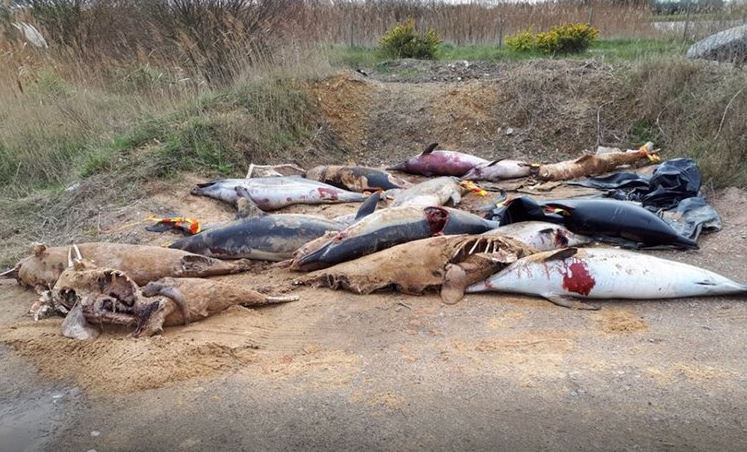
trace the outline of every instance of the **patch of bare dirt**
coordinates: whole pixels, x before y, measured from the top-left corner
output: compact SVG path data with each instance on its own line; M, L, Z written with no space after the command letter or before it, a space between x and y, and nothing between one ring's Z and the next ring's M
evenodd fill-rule
M605 306L602 310L597 313L596 319L600 327L604 332L612 334L625 334L644 331L648 329L647 323L639 316L627 309Z
M345 73L322 80L312 85L310 90L318 104L326 120L340 140L342 145L354 148L358 147L365 138L365 129L370 113L369 108L373 92L376 88L375 84L364 80L353 73Z
M107 328L107 333L93 341L76 341L63 337L60 330L61 319L49 319L37 322L27 319L0 331L0 341L6 343L36 366L42 374L56 379L71 380L83 388L99 393L116 393L155 388L189 379L204 378L233 369L237 369L256 361L256 343L251 336L268 327L265 319L246 308L234 307L220 315L184 328L168 330L163 336L135 340L127 336L127 331Z

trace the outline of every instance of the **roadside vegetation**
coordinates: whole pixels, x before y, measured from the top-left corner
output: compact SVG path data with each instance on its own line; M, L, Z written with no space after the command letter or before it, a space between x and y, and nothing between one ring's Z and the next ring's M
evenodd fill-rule
M145 180L175 178L186 171L212 175L243 175L249 162L314 161L321 154L347 151L327 129L309 84L344 68L376 68L385 60L402 56L426 57L441 60L488 61L513 65L537 58L574 58L610 64L618 83L610 87L610 98L622 99L600 108L609 114L627 118L631 126L620 143L638 143L649 140L698 158L714 186L747 185L747 99L745 70L726 70L681 58L690 39L659 33L651 26L652 12L640 2L568 1L546 4L500 4L489 9L476 4L389 1L339 2L276 0L91 1L67 0L34 0L32 9L0 7L0 236L11 250L5 264L31 241L42 237L73 237L85 222L107 205L125 204L144 193ZM571 55L545 55L538 51L515 52L506 45L507 37L526 29L547 30L560 24L590 22L601 34L585 51ZM412 32L421 37L425 53L388 55L379 48L382 36L397 23L413 24ZM24 34L22 24L32 24L46 40L46 46L35 47Z

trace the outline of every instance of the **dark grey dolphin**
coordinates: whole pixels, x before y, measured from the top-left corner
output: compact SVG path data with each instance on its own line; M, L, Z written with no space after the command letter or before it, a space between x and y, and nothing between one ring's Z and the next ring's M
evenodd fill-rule
M249 216L224 225L208 229L198 234L179 240L169 246L197 254L224 259L235 259L244 258L257 260L278 261L289 259L296 250L305 244L322 236L329 231L339 231L355 221L359 220L375 210L380 195L376 193L363 204L354 219L347 216L331 220L310 215L298 214L264 214L247 200L247 208L242 211Z
M479 234L498 227L499 223L484 219L464 211L442 207L423 207L403 206L380 210L342 230L325 244L314 251L302 256L296 256L290 268L303 271L315 270L353 259L385 249L398 244L442 234L446 235L463 234Z

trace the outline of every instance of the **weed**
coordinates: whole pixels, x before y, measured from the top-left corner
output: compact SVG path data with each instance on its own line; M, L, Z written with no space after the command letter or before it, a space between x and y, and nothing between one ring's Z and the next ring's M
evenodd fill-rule
M441 41L437 34L434 30L430 29L424 32L417 32L414 19L408 19L407 21L397 24L380 38L379 43L382 54L387 57L394 58L434 59L439 45Z

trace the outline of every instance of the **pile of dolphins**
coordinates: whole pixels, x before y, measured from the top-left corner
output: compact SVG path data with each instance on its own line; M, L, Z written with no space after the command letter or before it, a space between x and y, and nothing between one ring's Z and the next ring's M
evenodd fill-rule
M274 261L294 272L309 272L293 284L347 290L361 295L390 288L409 295L438 290L444 303L454 304L467 293L496 292L536 295L561 306L579 309L599 309L583 301L607 299L657 299L747 293L746 286L704 269L627 250L593 245L601 242L627 241L642 247L697 248L697 243L676 233L663 219L634 203L607 199L579 199L538 202L526 197L505 200L499 221L457 208L467 192L486 193L471 181L499 182L505 179L531 177L541 180L562 180L610 172L619 166L659 161L650 142L636 150L618 150L547 165L513 160L490 161L468 154L428 146L423 152L385 170L361 166L318 166L300 174L284 175L267 166L256 166L258 177L209 181L192 188L192 195L210 197L237 207L237 218L175 241L169 248L109 243L83 243L65 247L35 246L32 254L0 276L13 278L41 295L32 308L35 319L55 313L65 315L63 335L79 339L94 339L100 332L93 325L108 323L134 327L134 336L157 334L165 326L188 323L222 311L232 305L256 306L294 301L295 297L274 296L207 278L250 270L251 260ZM272 212L294 204L328 204L333 203L362 203L356 214L331 219L309 214L285 214ZM430 177L419 183L391 174L389 170Z

